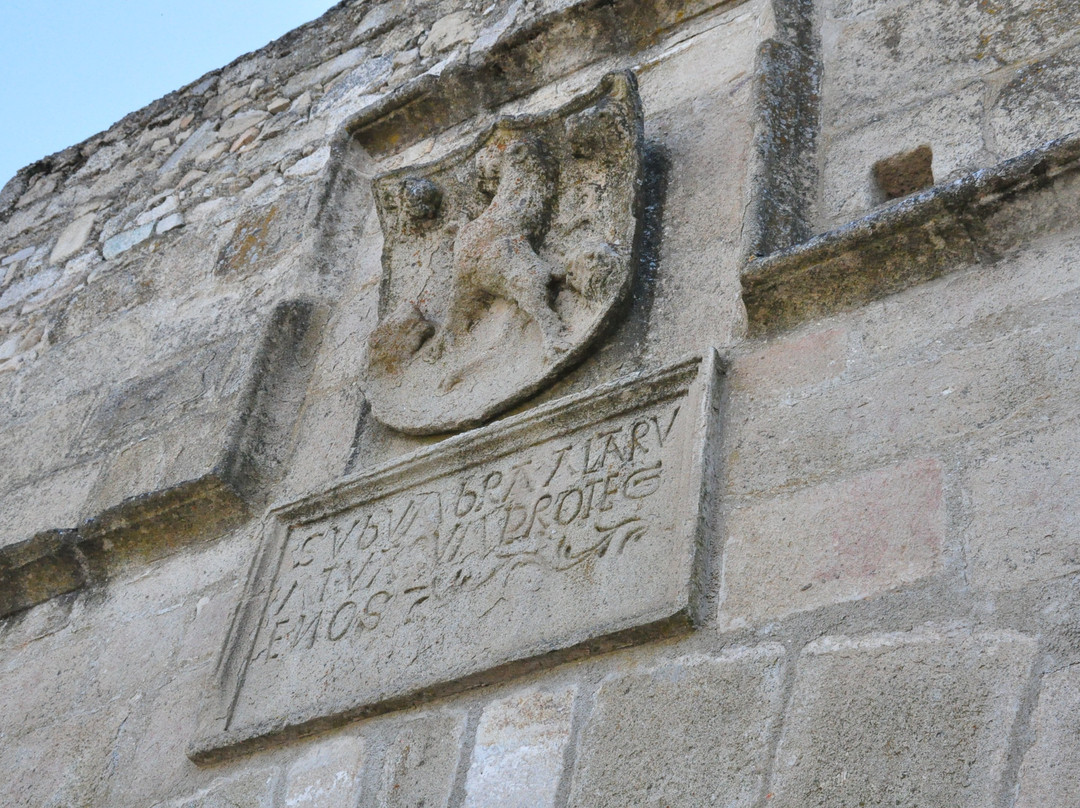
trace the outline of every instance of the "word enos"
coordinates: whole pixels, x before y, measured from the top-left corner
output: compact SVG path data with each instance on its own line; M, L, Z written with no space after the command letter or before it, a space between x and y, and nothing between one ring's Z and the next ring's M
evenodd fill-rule
M252 658L268 662L323 641L359 640L382 624L401 625L418 620L418 610L444 603L458 589L502 586L509 570L526 563L557 574L640 538L647 529L640 505L660 490L664 465L661 452L668 445L681 408L676 403L647 416L639 412L630 421L551 451L549 443L534 448L530 457L500 469L484 465L456 477L444 477L448 491L400 492L289 533Z

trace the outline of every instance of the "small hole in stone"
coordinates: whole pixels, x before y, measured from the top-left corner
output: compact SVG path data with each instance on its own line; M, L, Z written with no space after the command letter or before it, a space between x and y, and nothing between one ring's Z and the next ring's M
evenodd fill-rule
M930 145L921 145L913 150L896 154L878 161L873 166L873 174L879 189L885 200L900 198L932 186L934 182L932 167L932 151Z

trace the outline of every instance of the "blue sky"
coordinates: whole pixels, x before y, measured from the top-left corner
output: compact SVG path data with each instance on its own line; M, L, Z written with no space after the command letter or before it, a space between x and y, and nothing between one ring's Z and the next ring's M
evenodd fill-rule
M0 187L22 166L83 140L157 98L323 14L335 0L185 0L167 3L145 0L0 0Z

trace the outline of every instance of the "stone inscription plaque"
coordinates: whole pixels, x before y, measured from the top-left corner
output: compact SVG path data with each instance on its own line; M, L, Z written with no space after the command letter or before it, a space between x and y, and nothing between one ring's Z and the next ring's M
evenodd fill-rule
M597 649L613 647L685 628L692 622L695 558L701 540L710 435L718 423L717 366L712 355L554 402L445 441L345 483L324 494L270 511L263 545L216 671L217 684L206 705L192 758L207 761L273 736L301 734L358 716L391 709Z

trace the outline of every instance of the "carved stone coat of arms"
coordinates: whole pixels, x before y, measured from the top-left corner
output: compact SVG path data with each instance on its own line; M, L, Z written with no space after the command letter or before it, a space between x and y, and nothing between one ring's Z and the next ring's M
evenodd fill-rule
M374 179L374 195L384 234L383 268L378 325L369 338L361 381L375 417L386 425L410 434L434 434L476 426L533 394L571 366L598 337L629 290L633 274L642 160L642 114L634 77L629 73L612 73L593 90L549 114L500 119L469 145L435 162L396 170Z

